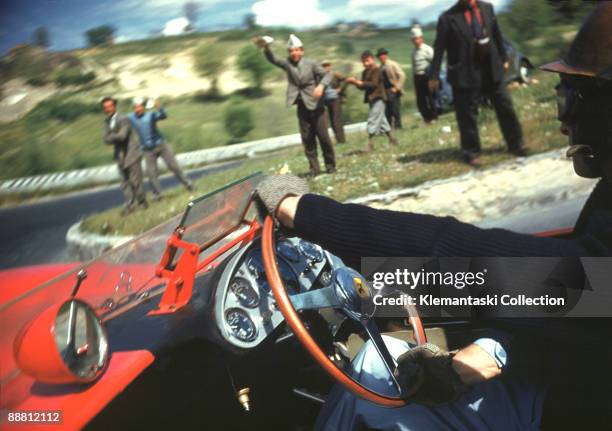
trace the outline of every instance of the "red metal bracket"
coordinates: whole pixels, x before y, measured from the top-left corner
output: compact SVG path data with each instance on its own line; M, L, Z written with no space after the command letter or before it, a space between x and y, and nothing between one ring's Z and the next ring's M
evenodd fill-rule
M186 305L191 298L196 274L204 269L213 269L215 260L240 243L245 244L252 241L261 227L255 219L249 224L249 229L217 249L199 263L199 258L202 250L198 244L183 241L184 228L177 228L168 240L166 249L156 270L156 276L160 278L168 278L169 282L160 300L159 306L147 315L156 315L173 313ZM169 267L178 249L184 250L174 268ZM210 246L224 238L229 234L225 234L211 243Z

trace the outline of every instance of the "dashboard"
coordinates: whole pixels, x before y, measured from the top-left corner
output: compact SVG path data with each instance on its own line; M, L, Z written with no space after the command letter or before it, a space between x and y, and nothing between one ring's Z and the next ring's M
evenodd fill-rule
M241 348L252 348L258 345L284 321L282 313L278 310L274 296L267 281L262 257L260 240L258 239L232 256L219 280L215 296L215 320L221 334L229 343ZM327 285L331 282L331 273L327 255L320 246L298 238L283 238L277 242L276 247L279 270L289 296Z

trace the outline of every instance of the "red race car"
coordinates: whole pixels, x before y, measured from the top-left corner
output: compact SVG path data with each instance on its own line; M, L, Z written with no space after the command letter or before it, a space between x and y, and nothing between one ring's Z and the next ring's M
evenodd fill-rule
M246 429L261 428L310 429L325 395L336 381L362 398L390 407L405 405L401 398L381 395L349 378L342 370L368 336L377 349L383 364L392 371L395 367L373 317L372 293L363 277L318 245L276 232L272 218L262 218L253 199L254 188L263 176L258 173L189 203L184 213L84 265L66 264L4 271L0 296L0 405L3 429L20 429L37 423L36 429L120 429L167 428ZM385 331L393 331L394 336L422 343L427 337L448 349L465 344L465 333L479 330L469 321L431 320L426 331L414 311L408 319L385 322Z

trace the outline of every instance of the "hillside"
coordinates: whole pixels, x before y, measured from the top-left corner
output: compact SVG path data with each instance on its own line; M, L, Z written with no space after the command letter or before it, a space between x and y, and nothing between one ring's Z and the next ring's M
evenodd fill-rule
M103 118L97 102L105 95L114 95L119 98L121 112L130 111L129 101L133 96L160 97L167 107L170 118L159 126L178 152L224 145L232 141L223 125L223 111L231 104L240 103L250 107L254 118L254 127L242 140L249 140L296 132L295 111L284 107L285 80L282 71L274 69L265 80L263 93L250 91L248 78L237 69L236 56L254 34L272 34L277 40L273 48L278 55L283 55L286 37L290 30L260 29L252 32L239 30L152 39L66 53L33 52L24 48L10 61L3 59L0 119L0 179L78 168L111 162L111 151L101 141L101 125ZM340 71L360 73L359 54L364 49L374 50L382 46L390 50L392 57L400 62L409 74L411 45L408 28L380 30L368 28L343 32L318 30L300 33L310 57L331 59ZM552 28L532 42L522 43L534 64L557 56L560 46L574 34L575 27ZM219 76L219 95L210 95L210 80L199 75L196 69L194 54L200 47L223 53L223 71ZM365 117L366 108L356 90L350 90L345 112L346 122L362 121ZM407 96L403 98L404 114L409 122L414 120L414 103L411 91L412 81L407 79ZM425 37L431 42L434 34L429 30Z

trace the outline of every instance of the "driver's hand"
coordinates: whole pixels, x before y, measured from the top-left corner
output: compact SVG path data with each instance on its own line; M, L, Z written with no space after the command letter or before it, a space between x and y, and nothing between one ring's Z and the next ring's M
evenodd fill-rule
M441 349L429 342L415 347L398 357L398 364L395 375L402 388L402 398L414 403L432 406L444 404L454 401L462 394L467 391L467 387L452 366L454 354Z
M279 207L285 198L292 196L300 196L309 192L308 184L305 180L294 175L289 174L287 175L276 175L266 176L259 184L256 188L256 195L265 207L268 213L274 217L279 219L286 226L288 223L283 222L283 217L278 214Z

